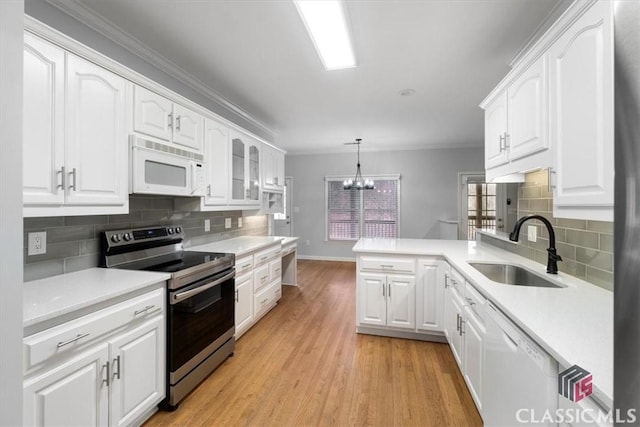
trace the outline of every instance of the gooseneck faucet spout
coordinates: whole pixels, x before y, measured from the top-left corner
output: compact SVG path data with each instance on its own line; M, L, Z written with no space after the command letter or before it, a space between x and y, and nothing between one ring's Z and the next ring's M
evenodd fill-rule
M563 259L556 253L555 242L555 233L552 225L545 217L538 215L529 215L520 218L516 223L513 230L509 235L510 241L518 242L520 230L524 222L528 220L535 219L539 220L546 226L549 236L549 247L547 250L548 254L547 273L553 274L557 274L558 271L557 262Z

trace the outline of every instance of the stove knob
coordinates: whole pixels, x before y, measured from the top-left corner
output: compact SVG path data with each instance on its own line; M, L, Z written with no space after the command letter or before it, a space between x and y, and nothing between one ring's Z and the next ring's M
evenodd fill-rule
M126 233L123 235L123 239L126 241L130 241L132 238L131 234L130 233Z
M111 236L111 241L115 243L117 243L121 241L120 236L117 234L115 234Z
M170 235L174 234L174 229L172 228L168 228L168 230L167 230Z
M181 227L176 227L176 233L181 233L182 231Z

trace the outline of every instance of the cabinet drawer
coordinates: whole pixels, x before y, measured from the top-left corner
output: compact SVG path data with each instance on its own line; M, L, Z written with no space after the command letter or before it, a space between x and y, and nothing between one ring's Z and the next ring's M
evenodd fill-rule
M360 260L360 270L372 270L390 272L415 273L416 268L415 265L415 259L409 258L375 257L363 256Z
M24 338L24 366L26 370L50 358L63 354L68 354L80 348L84 348L86 343L90 343L99 337L139 319L145 319L163 312L165 305L165 290L162 288L90 314Z
M245 273L252 269L253 265L253 255L249 255L241 258L236 258L235 263L236 273L236 277Z
M254 254L254 261L255 265L259 265L269 261L277 257L280 257L281 249L280 245L276 245L258 252Z
M446 280L445 285L453 287L457 289L462 294L464 289L463 289L465 282L463 278L455 269L451 268L446 274L445 279Z
M270 280L270 269L268 264L256 268L254 271L254 292L258 291L269 284Z
M269 286L254 295L254 309L255 311L254 316L256 319L260 317L270 310L274 306L276 302L276 295L274 286Z
M297 247L297 243L293 242L295 243L292 243L282 246L281 251L281 256L284 256L296 251Z
M464 298L465 296L465 302L469 307L477 316L483 323L485 319L486 305L486 299L468 282L466 282L465 287Z
M281 258L277 258L269 263L270 276L269 276L271 281L277 280L281 280L282 264Z

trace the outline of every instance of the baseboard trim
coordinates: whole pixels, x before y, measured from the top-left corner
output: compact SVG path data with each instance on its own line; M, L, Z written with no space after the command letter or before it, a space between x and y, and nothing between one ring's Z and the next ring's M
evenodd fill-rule
M437 331L421 333L415 332L382 329L371 327L367 327L359 326L355 328L357 333L395 338L410 339L424 341L447 343L446 338L442 332L435 332Z
M297 258L300 259L307 260L328 261L354 262L355 264L356 260L357 259L353 258L339 257L317 256L305 255L300 255L298 252Z

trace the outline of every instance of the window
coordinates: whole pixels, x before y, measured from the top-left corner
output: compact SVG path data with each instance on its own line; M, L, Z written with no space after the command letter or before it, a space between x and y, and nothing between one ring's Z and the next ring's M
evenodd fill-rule
M326 177L326 212L327 240L340 241L355 241L362 237L396 238L398 234L399 212L399 175L370 177L375 181L375 190L343 190L343 182L346 177Z

